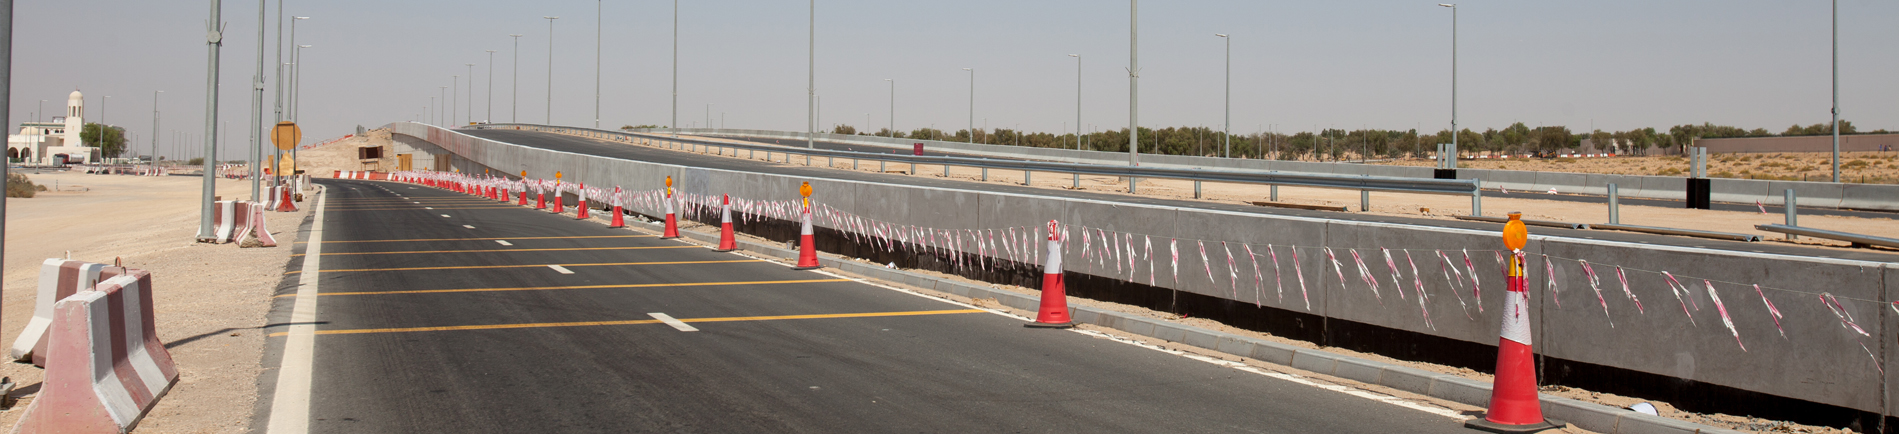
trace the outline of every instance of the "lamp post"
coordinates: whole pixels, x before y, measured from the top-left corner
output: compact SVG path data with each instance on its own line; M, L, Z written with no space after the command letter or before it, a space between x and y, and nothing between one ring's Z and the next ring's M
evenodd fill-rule
M972 144L976 136L973 120L973 116L974 76L973 68L961 68L969 73L969 121L970 141Z
M673 5L673 45L672 68L672 90L671 113L671 121L670 128L678 129L678 116L677 112L678 94L678 35L679 31L678 20L678 0L674 0Z
M287 115L294 123L295 117L295 109L294 102L297 96L294 89L294 85L298 71L293 68L290 72L287 80L279 81L288 85L285 89L286 97L290 103L290 107ZM294 66L299 62L296 49L298 46L295 41L296 27L297 21L310 19L310 17L304 16L293 16L290 25L290 46L292 53L291 61L285 66Z
M1231 70L1230 65L1231 43L1231 39L1228 34L1216 34L1216 36L1225 40L1226 52L1225 117L1223 131L1223 158L1231 158L1230 147L1230 125L1231 121L1230 110L1230 94Z
M1832 0L1832 94L1833 99L1832 118L1833 182L1837 183L1841 182L1839 147L1840 124L1839 120L1838 51L1838 15L1837 0Z
M1081 100L1082 102L1081 73L1081 62L1079 54L1069 54L1068 56L1076 59L1077 71L1077 109L1076 114L1077 118L1076 125L1076 143L1077 145L1076 150L1081 150L1082 145Z
M473 63L466 63L470 80L465 89L465 93L471 104L465 109L464 113L465 115L463 124L472 123L472 104L473 106L472 89L473 82L472 67L476 65Z
M1440 3L1438 6L1451 8L1453 17L1452 22L1451 91L1451 127L1452 143L1449 149L1439 155L1439 169L1455 169L1457 152L1459 131L1457 121L1457 82L1456 78L1457 62L1457 10L1455 4Z
M157 149L159 144L160 130L160 114L158 101L158 97L163 91L161 90L154 90L153 121L151 144L151 163L156 171Z
M263 118L264 62L264 46L266 38L267 0L258 0L259 24L257 36L257 62L253 82L253 92L251 127L251 152L249 162L249 175L251 183L251 202L260 202L262 148L264 139L262 122Z
M510 34L514 41L514 66L512 76L513 86L511 97L511 114L510 123L517 122L518 110L518 96L519 48L519 38L525 35L521 34Z
M217 242L213 220L214 211L216 148L218 108L218 90L220 67L219 63L222 41L221 0L211 0L207 28L207 46L208 54L205 126L201 191L199 229L195 240L202 242Z
M486 114L484 118L485 122L493 122L492 106L493 70L493 56L496 50L485 50L489 55L489 73L487 91L485 92L487 107Z
M451 102L448 112L448 119L443 126L452 127L456 122L453 118L455 114L460 114L459 97L459 93L448 98L447 102ZM459 75L451 75L451 87L459 91L461 87L459 83Z
M598 129L600 125L601 91L601 67L603 32L603 0L597 0L596 9L596 104L595 111L594 128Z
M436 111L436 125L440 126L446 124L446 120L443 111L438 108ZM437 86L441 90L437 93L441 102L447 102L446 90L449 86Z
M305 48L311 48L313 45L297 45L293 55L293 69L292 78L290 118L293 123L300 119L300 103L301 65L301 50ZM292 149L294 159L295 148Z
M894 127L894 79L887 79L885 81L889 82L890 107L889 111L890 113L889 126L890 137L896 137L896 131Z
M814 140L816 124L815 62L815 0L809 0L809 7L808 62L808 94L807 149L814 149ZM805 159L809 164L809 154Z
M543 18L549 20L550 29L549 34L548 72L547 79L547 92L546 97L547 101L546 112L546 124L551 125L551 108L552 84L553 80L552 75L552 54L554 46L552 36L554 28L554 21L560 17L552 16L544 16Z
M1130 0L1130 28L1131 32L1130 55L1130 65L1128 69L1130 80L1129 160L1131 166L1138 166L1138 80L1139 76L1138 57L1138 0ZM1137 186L1136 178L1129 176L1129 193L1135 193Z

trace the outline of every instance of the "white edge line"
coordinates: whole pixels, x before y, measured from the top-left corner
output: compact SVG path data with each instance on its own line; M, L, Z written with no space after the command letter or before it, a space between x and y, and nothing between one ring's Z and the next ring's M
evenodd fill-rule
M699 330L681 321L663 313L653 312L655 313L648 313L648 315L682 332L694 332Z
M268 434L300 434L309 432L313 375L314 335L318 306L317 299L327 194L319 194L312 227L306 243L306 251L290 319L290 325L272 401L270 417L266 429Z

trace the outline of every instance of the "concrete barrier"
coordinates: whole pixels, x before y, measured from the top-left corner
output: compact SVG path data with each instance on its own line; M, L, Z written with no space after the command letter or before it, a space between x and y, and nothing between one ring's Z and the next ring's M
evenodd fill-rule
M226 243L231 241L238 225L236 211L236 201L215 201L216 211L213 216L213 221L216 243Z
M16 361L30 361L37 366L45 366L46 331L53 319L54 305L57 301L78 292L90 289L102 279L124 274L124 269L103 264L57 259L46 259L42 265L36 295L34 314L9 351L9 357Z
M1328 328L1351 323L1486 346L1494 345L1504 291L1494 256L1501 245L1495 232L1185 208L1158 205L720 170L605 158L512 145L415 124L391 124L396 135L422 138L452 155L451 166L467 173L498 166L538 173L566 172L573 183L617 184L636 191L656 190L666 175L675 177L682 192L702 194L723 193L750 200L793 200L800 182L811 181L818 202L869 219L943 229L1034 227L1050 220L1133 235L1137 244L1153 241L1154 274L1143 263L1130 278L1125 268L1090 266L1072 251L1070 273L1147 285L1271 309L1255 314L1268 317L1296 313L1332 320L1332 325L1301 323L1310 336L1323 336ZM1898 327L1872 327L1887 291L1899 290L1899 280L1884 277L1899 265L1533 235L1528 250L1534 263L1547 255L1551 265L1534 264L1531 285L1539 290L1532 300L1539 350L1566 361L1871 412L1882 411L1880 402L1865 399L1886 392L1885 374L1868 359L1868 347L1846 334L1831 312L1804 292L1825 288L1841 297L1845 313L1861 319L1868 343L1893 338ZM1239 259L1240 283L1230 278L1220 241L1235 250L1254 247L1265 282L1252 282L1252 261ZM1740 350L1697 279L1713 280L1748 350ZM1782 340L1762 301L1751 289L1730 282L1759 283L1782 312L1801 310L1782 319L1788 338ZM1630 177L1640 181L1620 188L1681 193L1682 178ZM1683 299L1693 319L1682 314L1660 271L1693 281ZM1644 309L1623 296L1613 268L1623 265ZM1383 288L1376 294L1364 284L1351 253L1358 253ZM1383 259L1387 249L1404 277L1400 296ZM1579 261L1592 262L1604 297L1599 302ZM1169 244L1180 241L1178 283L1171 268ZM849 230L820 220L820 232ZM1207 262L1196 252L1203 239L1209 251ZM1324 251L1329 248L1342 264L1336 269ZM1420 301L1415 286L1421 283L1430 298ZM1823 372L1794 366L1840 367ZM974 245L949 250L973 255ZM1294 278L1295 271L1304 271L1304 287ZM1268 260L1270 245L1280 261ZM1533 176L1522 187L1539 186Z
M178 373L166 348L156 335L150 274L142 270L128 270L129 274L112 278L99 283L93 290L80 292L56 303L48 340L48 367L39 395L28 407L15 426L15 433L128 433L178 379Z

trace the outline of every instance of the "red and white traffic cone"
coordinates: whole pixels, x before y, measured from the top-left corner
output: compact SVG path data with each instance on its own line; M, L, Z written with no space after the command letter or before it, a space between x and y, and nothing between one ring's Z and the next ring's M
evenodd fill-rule
M1048 251L1042 286L1042 292L1036 320L1025 325L1026 327L1041 328L1069 328L1074 326L1065 299L1064 273L1061 258L1060 239L1057 221L1049 222L1050 234L1047 241Z
M547 204L544 191L545 187L544 185L536 185L536 209L538 210L547 209Z
M668 187L663 201L665 204L664 227L662 237L664 239L679 238L680 236L677 225L677 220L674 208L674 196L670 187Z
M577 219L584 220L589 218L587 191L583 182L577 190L578 194Z
M798 261L794 270L808 270L821 268L815 249L815 238L813 228L811 208L807 197L800 217L801 221Z
M610 228L621 228L625 227L623 215L624 216L621 200L621 190L617 185L609 200L612 207L612 214Z
M1507 288L1492 395L1486 414L1482 419L1473 419L1466 422L1466 427L1501 433L1527 433L1563 427L1564 422L1546 419L1541 412L1534 364L1526 280L1523 261L1525 257L1522 249L1527 241L1527 231L1518 212L1510 212L1503 236L1506 245L1512 252L1504 271Z
M564 204L563 206L564 193L562 189L562 184L557 182L553 192L554 192L553 207L552 212L556 214L560 214L564 213Z
M734 225L731 215L729 195L722 195L721 237L716 252L728 252L736 250L736 243Z
M528 188L526 179L523 179L522 183L522 187L519 192L519 201L518 206L528 206L527 193Z

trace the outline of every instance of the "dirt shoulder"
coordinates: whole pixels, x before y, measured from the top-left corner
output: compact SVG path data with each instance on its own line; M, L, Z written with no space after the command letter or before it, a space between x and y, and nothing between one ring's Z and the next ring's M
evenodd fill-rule
M180 380L137 426L142 433L244 432L251 417L249 410L257 399L257 378L264 372L259 361L266 341L262 330L273 287L278 284L290 255L296 227L308 213L267 213L267 223L280 247L241 249L234 244L201 244L194 241L198 226L201 177L148 177L26 172L33 181L59 190L39 193L36 198L8 198L4 292L0 294L0 329L9 345L33 314L40 263L50 257L109 263L119 260L126 266L152 272L157 332L168 348L180 373ZM39 391L44 371L27 363L0 363L0 374L15 379L17 402L0 412L0 426L12 426ZM226 198L249 198L249 181L219 179L216 190Z

